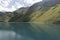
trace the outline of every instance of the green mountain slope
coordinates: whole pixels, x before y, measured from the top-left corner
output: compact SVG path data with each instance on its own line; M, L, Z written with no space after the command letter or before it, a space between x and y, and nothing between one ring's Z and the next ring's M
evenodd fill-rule
M48 0L44 0L41 2L39 2L35 4L30 7L23 7L15 11L10 14L8 13L10 12L6 12L6 13L2 18L1 16L0 21L3 17L3 21L6 22L38 22L51 23L60 23L60 0L50 0L46 1ZM5 17L5 18L4 19L4 17Z
M55 8L55 6L50 8L48 11L44 12L42 16L41 14L43 13L38 12L40 11L34 12L36 13L33 17L32 16L30 21L39 22L53 22L60 21L60 4L58 4L58 6L57 4Z
M13 15L12 12L0 12L0 22L8 22Z
M23 22L24 18L23 18L29 8L28 7L26 8L22 7L24 8L21 8L13 12L14 16L7 22Z

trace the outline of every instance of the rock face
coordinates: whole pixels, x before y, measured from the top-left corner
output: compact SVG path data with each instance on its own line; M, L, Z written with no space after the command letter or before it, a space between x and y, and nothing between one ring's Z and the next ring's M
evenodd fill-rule
M6 21L9 22L47 22L51 23L49 22L54 23L58 23L59 20L60 22L60 0L44 0L41 2L39 2L35 4L30 7L25 7L27 8L23 7L11 13L11 15L9 13L10 18L9 16L9 20ZM7 15L9 12L6 12ZM14 16L11 16L12 14ZM7 16L6 18L8 19ZM5 21L7 20L2 20ZM5 16L5 15L4 14L4 16Z

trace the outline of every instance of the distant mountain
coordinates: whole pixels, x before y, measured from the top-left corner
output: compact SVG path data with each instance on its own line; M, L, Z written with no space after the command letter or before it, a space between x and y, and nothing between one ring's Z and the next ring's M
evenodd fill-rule
M60 23L60 0L43 0L42 2L39 2L31 6L31 7L23 7L11 13L13 16L9 17L8 19L10 19L7 22L44 22L44 23ZM10 12L6 13L6 16ZM9 16L10 16L10 13ZM7 17L6 17L7 18ZM6 19L7 20L7 19Z
M25 15L29 8L28 7L26 8L22 7L24 8L21 8L13 12L14 16L15 17L13 17L8 21L11 22L23 22L24 18L22 17Z
M12 12L0 12L0 22L8 22L9 19L13 16Z

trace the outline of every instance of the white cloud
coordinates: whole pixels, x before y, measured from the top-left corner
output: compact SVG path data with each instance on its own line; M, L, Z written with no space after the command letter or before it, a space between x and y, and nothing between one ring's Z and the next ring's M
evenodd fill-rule
M17 2L15 2L15 7L18 8L24 7L24 4L21 4Z
M29 4L33 4L37 2L41 1L43 0L25 0L23 1Z
M5 8L6 11L11 11L11 12L19 8L24 7L24 5L17 2L15 2L15 6L14 4L11 8Z
M13 0L0 0L0 5L3 7L8 7L9 3Z
M0 0L0 11L13 11L17 9L25 6L24 2L25 3L29 5L31 5L37 2L41 1L43 0L24 0L22 3L24 4L21 4L21 2L17 2L15 1L15 5L14 3L10 8L8 6L10 5L11 1L14 1L14 0Z
M13 6L11 7L13 8L7 8L1 7L1 10L0 11L5 11L3 12L7 11L10 11L11 12L17 9Z
M0 11L11 11L11 12L15 10L17 9L13 6L11 7L13 8L9 8L0 6Z
M0 6L0 11L10 11L11 12L19 8L25 6L17 2L15 2L15 6L14 4L11 8L5 7Z
M0 0L0 11L9 11L8 4L9 6L9 3L13 0Z
M0 0L0 11L13 11L19 8L24 6L24 4L20 4L19 2L15 2L15 4L9 8L8 7L9 3L13 0Z
M4 9L2 8L4 7L0 6L0 11Z

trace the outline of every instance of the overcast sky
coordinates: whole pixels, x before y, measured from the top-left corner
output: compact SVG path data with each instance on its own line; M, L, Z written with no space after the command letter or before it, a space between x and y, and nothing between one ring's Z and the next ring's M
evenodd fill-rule
M30 6L37 2L41 1L43 0L0 0L0 11L13 11L19 8L24 7Z

